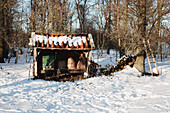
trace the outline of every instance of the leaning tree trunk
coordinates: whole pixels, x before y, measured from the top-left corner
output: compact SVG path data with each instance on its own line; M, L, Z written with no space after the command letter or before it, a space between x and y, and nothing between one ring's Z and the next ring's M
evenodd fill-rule
M111 11L112 13L111 8L111 0L109 0L109 6L108 4L109 11L108 24L109 24L108 27L108 32L110 36L108 38L107 53L108 54L110 54L111 44Z

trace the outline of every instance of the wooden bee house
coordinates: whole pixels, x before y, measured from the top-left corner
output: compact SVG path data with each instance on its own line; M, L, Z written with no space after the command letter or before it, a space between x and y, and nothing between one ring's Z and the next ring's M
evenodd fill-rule
M95 48L94 42L91 34L78 34L74 33L67 35L63 33L38 33L32 32L31 36L30 43L33 47L33 75L37 78L43 78L53 76L59 77L57 76L63 76L78 75L86 73L88 71L88 67L90 63L91 57L91 50Z

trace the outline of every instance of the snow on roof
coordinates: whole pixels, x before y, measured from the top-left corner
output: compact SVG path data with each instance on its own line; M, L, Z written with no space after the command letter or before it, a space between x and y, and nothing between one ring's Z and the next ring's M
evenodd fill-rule
M31 44L35 47L49 47L60 48L64 43L64 48L94 48L94 43L91 35L83 34L75 35L71 34L73 35L53 35L35 34L31 37L33 38L33 43L35 44ZM48 45L50 46L47 46Z

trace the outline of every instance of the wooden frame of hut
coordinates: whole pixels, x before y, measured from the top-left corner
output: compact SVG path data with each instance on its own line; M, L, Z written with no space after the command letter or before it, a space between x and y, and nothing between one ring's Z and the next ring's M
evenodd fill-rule
M74 33L67 35L63 33L38 33L32 32L30 40L30 44L33 48L33 76L37 78L42 78L54 76L57 77L62 76L79 75L83 75L84 73L88 73L88 66L90 65L91 57L91 50L95 48L94 42L91 34L78 34Z

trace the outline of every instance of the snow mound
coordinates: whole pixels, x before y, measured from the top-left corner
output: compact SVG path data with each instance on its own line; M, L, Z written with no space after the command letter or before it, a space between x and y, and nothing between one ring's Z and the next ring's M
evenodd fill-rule
M19 64L15 64L12 62L9 64L0 64L0 73L1 77L0 82L0 113L21 113L25 112L34 113L49 113L53 112L58 113L71 113L110 113L159 113L161 112L166 113L170 112L170 63L170 59L168 59L164 62L158 62L158 68L162 69L162 73L160 77L137 76L141 74L134 68L128 67L120 72L114 73L114 76L108 76L98 77L80 80L75 82L61 82L38 80L29 80L29 71L30 63L19 62ZM102 59L108 61L110 60L109 56ZM102 60L98 61L102 63Z
M126 67L126 68L120 71L115 73L115 75L120 76L141 76L142 74L142 73L138 71L135 67L131 68L128 64Z

